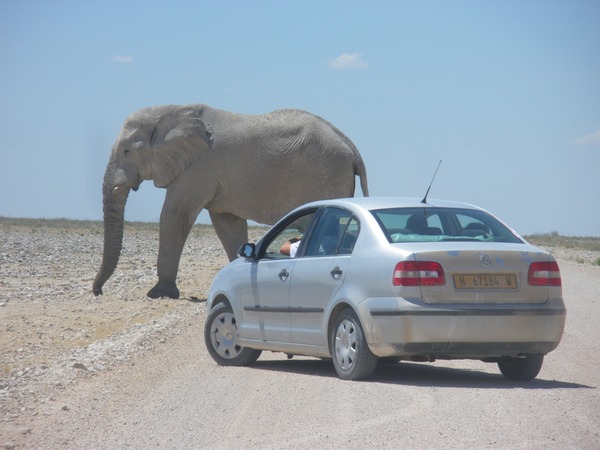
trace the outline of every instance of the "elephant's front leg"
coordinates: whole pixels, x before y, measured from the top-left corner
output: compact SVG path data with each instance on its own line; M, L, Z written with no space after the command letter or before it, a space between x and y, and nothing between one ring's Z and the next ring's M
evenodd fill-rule
M183 208L170 202L168 193L161 213L159 237L159 250L157 264L158 283L146 294L151 298L155 298L166 297L175 299L179 298L180 293L176 283L177 274L181 256L185 242L196 218L197 214L189 208Z

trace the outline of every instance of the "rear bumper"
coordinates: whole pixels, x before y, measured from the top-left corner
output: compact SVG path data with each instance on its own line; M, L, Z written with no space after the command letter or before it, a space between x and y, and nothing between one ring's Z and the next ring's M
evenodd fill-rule
M380 357L472 358L480 359L525 354L545 354L555 349L561 340L565 325L566 311L562 299L554 299L543 305L453 305L435 307L397 299L369 299L359 305L358 310L369 347L374 354Z

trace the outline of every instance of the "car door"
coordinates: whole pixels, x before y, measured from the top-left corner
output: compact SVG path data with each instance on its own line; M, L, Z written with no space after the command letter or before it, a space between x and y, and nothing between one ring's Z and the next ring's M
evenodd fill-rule
M246 266L245 282L241 283L240 292L243 320L240 326L243 338L289 343L291 341L290 328L289 297L290 281L297 259L281 253L280 249L284 242L292 238L301 238L307 230L318 211L314 208L300 212L275 228L266 236L258 251L257 258Z
M289 293L289 276L293 270L295 261L291 259L275 259L256 261L246 267L249 283L243 285L241 295L243 314L242 334L244 338L280 342L290 342Z
M353 247L359 231L358 223L349 211L338 208L326 208L319 217L311 232L307 242L300 255L296 260L291 278L290 289L290 307L291 337L293 343L322 346L327 344L327 320L325 316L325 311L344 281L346 269L350 260Z

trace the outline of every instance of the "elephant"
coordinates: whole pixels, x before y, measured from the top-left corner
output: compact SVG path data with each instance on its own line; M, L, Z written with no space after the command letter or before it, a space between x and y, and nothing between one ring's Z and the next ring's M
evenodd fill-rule
M247 219L262 224L273 224L285 214L299 205L315 200L354 196L355 176L359 177L363 195L368 196L367 174L363 159L354 144L339 130L327 121L308 112L296 109L282 109L259 115L233 113L202 104L152 106L135 112L126 118L113 146L103 181L104 246L101 266L93 283L93 292L97 297L117 266L122 246L126 202L131 190L136 191L144 180L153 180L155 187L167 189L160 217L157 267L158 283L146 294L151 298L180 298L176 278L185 241L200 212L205 208L230 261L236 258L239 247L248 241Z

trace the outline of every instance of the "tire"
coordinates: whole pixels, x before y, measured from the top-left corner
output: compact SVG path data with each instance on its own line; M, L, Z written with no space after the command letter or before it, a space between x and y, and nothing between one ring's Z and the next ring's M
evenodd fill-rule
M253 349L240 346L238 342L239 336L235 316L231 307L223 303L220 303L212 308L205 323L204 336L207 349L210 355L219 365L228 366L240 366L249 365L256 361L261 354L260 350Z
M540 371L543 363L544 355L528 355L522 358L512 357L502 357L498 362L499 369L506 379L516 381L529 381L535 378Z
M346 380L360 380L368 378L374 373L378 360L376 356L372 354L368 346L359 320L355 312L351 309L347 308L340 313L335 320L330 331L330 348L335 369L339 377Z

